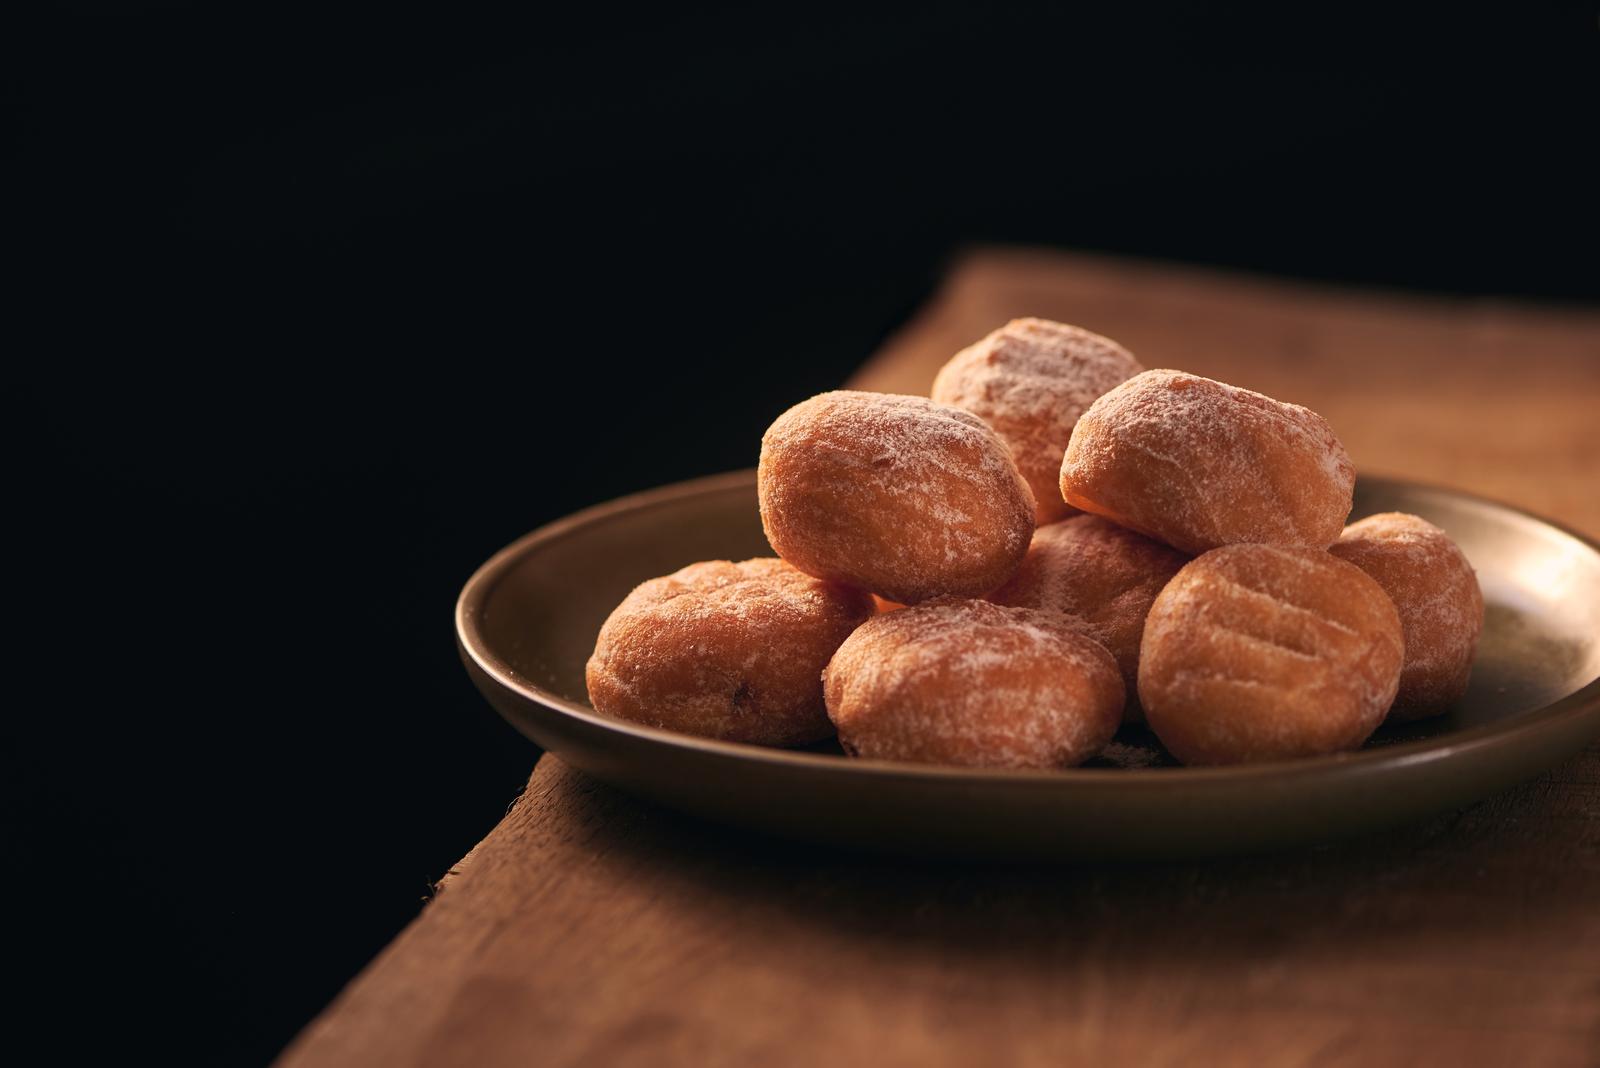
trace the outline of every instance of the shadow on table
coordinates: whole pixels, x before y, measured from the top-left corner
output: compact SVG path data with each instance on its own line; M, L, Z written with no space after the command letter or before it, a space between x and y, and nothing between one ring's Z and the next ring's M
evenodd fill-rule
M352 1049L457 1064L859 1063L865 1049L893 1052L893 1064L1038 1063L1252 1063L1251 1050L1296 1062L1584 1063L1600 1025L1595 901L1600 898L1600 747L1576 760L1517 790L1416 827L1337 845L1239 859L1167 863L1015 864L935 862L860 855L728 829L637 801L546 757L524 797L418 922L332 1012L296 1066L340 1063Z
M1425 944L1436 957L1470 956L1479 944L1505 945L1510 932L1519 958L1589 927L1600 892L1600 822L1589 789L1600 765L1600 750L1593 749L1561 769L1483 803L1404 829L1335 844L1242 858L1179 862L1022 864L930 861L864 855L722 827L634 800L563 767L552 785L567 819L592 831L581 847L599 865L617 868L616 878L646 880L653 893L694 911L702 902L742 910L748 923L770 911L770 922L900 953L918 948L966 960L1053 954L1072 947L1135 966L1173 960L1258 958L1290 943L1305 952L1347 953L1357 944L1382 943L1395 954Z

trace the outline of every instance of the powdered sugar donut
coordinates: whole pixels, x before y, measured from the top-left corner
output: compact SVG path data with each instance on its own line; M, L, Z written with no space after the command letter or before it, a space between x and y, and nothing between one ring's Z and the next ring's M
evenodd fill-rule
M954 356L937 375L932 390L933 401L969 410L987 421L1007 443L1036 500L1036 521L1040 525L1054 522L1078 511L1063 501L1058 483L1062 459L1076 421L1100 395L1143 370L1128 351L1112 340L1071 325L1038 318L1025 318L1012 321Z
M1060 472L1060 487L1068 504L1107 517L1191 554L1233 543L1259 543L1326 548L1338 538L1352 503L1355 470L1345 450L1324 419L1309 410L1219 382L1167 369L1140 373L1098 399L1076 424Z
M1149 610L1160 590L1190 560L1187 555L1098 516L1080 515L1037 529L1022 566L1012 580L988 598L996 603L1049 610L1071 618L1115 656L1129 694L1123 718L1130 722L1142 722L1143 716L1136 692L1140 644Z
M1111 740L1120 720L1124 689L1112 655L1057 614L972 600L942 598L872 618L843 643L823 674L827 709L847 753L867 758L954 765L1014 768L1056 768L1078 764L1099 752Z
M1397 607L1404 634L1405 654L1397 696L1388 716L1395 720L1417 719L1440 713L1465 693L1484 620L1484 601L1472 566L1444 531L1415 515L1385 512L1350 525L1329 552L1359 567L1385 590Z
M596 711L649 725L712 738L772 746L797 745L825 738L833 732L823 707L820 673L842 641L875 611L869 594L812 578L774 558L738 562L718 561L698 563L637 586L606 620L585 671L589 697Z
M780 415L763 437L758 474L760 511L767 538L780 556L809 575L857 586L896 602L913 603L943 594L982 595L1009 579L1025 554L1034 523L1034 501L1004 442L974 414L917 397L837 390L814 397Z
M1358 568L1319 549L1244 544L1211 550L1186 565L1157 596L1146 621L1137 686L1149 725L1172 754L1185 764L1228 764L1318 755L1359 747L1383 719L1398 689L1403 652L1401 623L1393 602L1378 584Z

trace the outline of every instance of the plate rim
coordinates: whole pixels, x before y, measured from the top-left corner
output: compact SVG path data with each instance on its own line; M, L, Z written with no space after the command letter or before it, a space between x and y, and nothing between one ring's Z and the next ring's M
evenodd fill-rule
M1288 772L1297 778L1385 771L1448 760L1504 742L1508 737L1542 734L1560 724L1592 716L1600 729L1600 677L1549 705L1438 737L1391 743L1374 749L1239 765L1143 768L1006 769L914 764L765 747L700 737L606 716L528 681L498 657L481 636L478 610L512 566L534 548L569 537L593 523L618 514L755 484L756 469L746 468L667 484L615 498L549 522L511 542L479 566L464 584L453 607L456 645L475 667L498 686L531 703L576 720L592 729L712 758L875 779L906 779L976 785L1036 785L1047 783L1066 790L1074 783L1115 790L1185 789L1206 784L1242 784L1279 780ZM1357 481L1442 495L1512 514L1570 537L1600 558L1600 542L1571 527L1518 506L1455 487L1393 476L1362 474Z

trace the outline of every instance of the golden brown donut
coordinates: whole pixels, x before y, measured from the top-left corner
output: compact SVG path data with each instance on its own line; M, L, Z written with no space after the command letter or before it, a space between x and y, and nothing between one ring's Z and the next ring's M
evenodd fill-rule
M1211 550L1186 565L1159 594L1146 620L1137 685L1148 723L1175 758L1187 764L1232 764L1318 755L1359 747L1384 718L1398 687L1404 649L1399 614L1383 588L1355 566L1318 549L1242 544Z
M1465 693L1484 618L1484 601L1472 566L1444 531L1415 515L1385 512L1350 525L1329 552L1359 567L1383 588L1397 606L1404 634L1405 654L1397 696L1388 717L1396 722L1440 714Z
M838 390L818 395L784 412L763 436L758 475L759 508L768 540L780 556L809 575L856 586L896 602L913 603L944 594L979 596L1011 578L1025 553L1034 526L1034 501L1004 442L982 420L968 412L917 397Z
M1035 497L1037 524L1053 523L1078 511L1064 502L1058 485L1062 458L1076 421L1098 396L1143 370L1133 356L1116 342L1078 327L1040 318L1017 318L954 356L939 372L932 389L932 400L972 411L991 425L1004 438Z
M604 622L585 672L590 701L596 711L656 727L724 740L771 746L799 745L828 737L832 732L822 701L820 673L840 644L875 609L867 593L808 577L778 559L760 558L740 562L716 561L697 563L637 586Z
M1171 370L1151 370L1130 379L1098 399L1076 424L1060 472L1060 487L1068 504L1107 517L1191 554L1234 543L1259 543L1326 548L1338 538L1351 507L1355 470L1345 450L1324 419L1309 410L1219 382Z
M1120 720L1123 686L1112 655L1054 612L998 606L981 600L942 598L872 618L843 643L823 674L827 709L847 753L865 758L953 765L1012 768L1055 768L1075 765L1098 753L1112 738Z
M1140 644L1148 612L1158 593L1189 559L1187 555L1098 516L1080 515L1037 529L1022 566L1012 580L988 598L995 603L1048 610L1068 616L1110 651L1118 663L1129 695L1123 718L1130 723L1144 721L1136 693Z

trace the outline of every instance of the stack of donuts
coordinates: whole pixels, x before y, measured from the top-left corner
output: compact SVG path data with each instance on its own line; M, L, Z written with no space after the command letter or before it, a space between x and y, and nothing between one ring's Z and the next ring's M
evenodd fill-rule
M1310 409L1174 370L1146 370L1117 342L1060 322L1017 319L954 356L938 375L930 398L847 391L820 394L784 412L763 436L757 480L761 519L776 558L698 563L636 587L604 623L586 672L595 710L652 726L747 744L796 747L835 736L846 754L873 759L984 767L1044 769L1075 766L1103 751L1123 724L1143 724L1180 763L1210 765L1290 759L1359 748L1382 722L1444 713L1465 691L1485 611L1473 567L1444 531L1411 514L1377 514L1347 527L1356 470L1328 423Z

